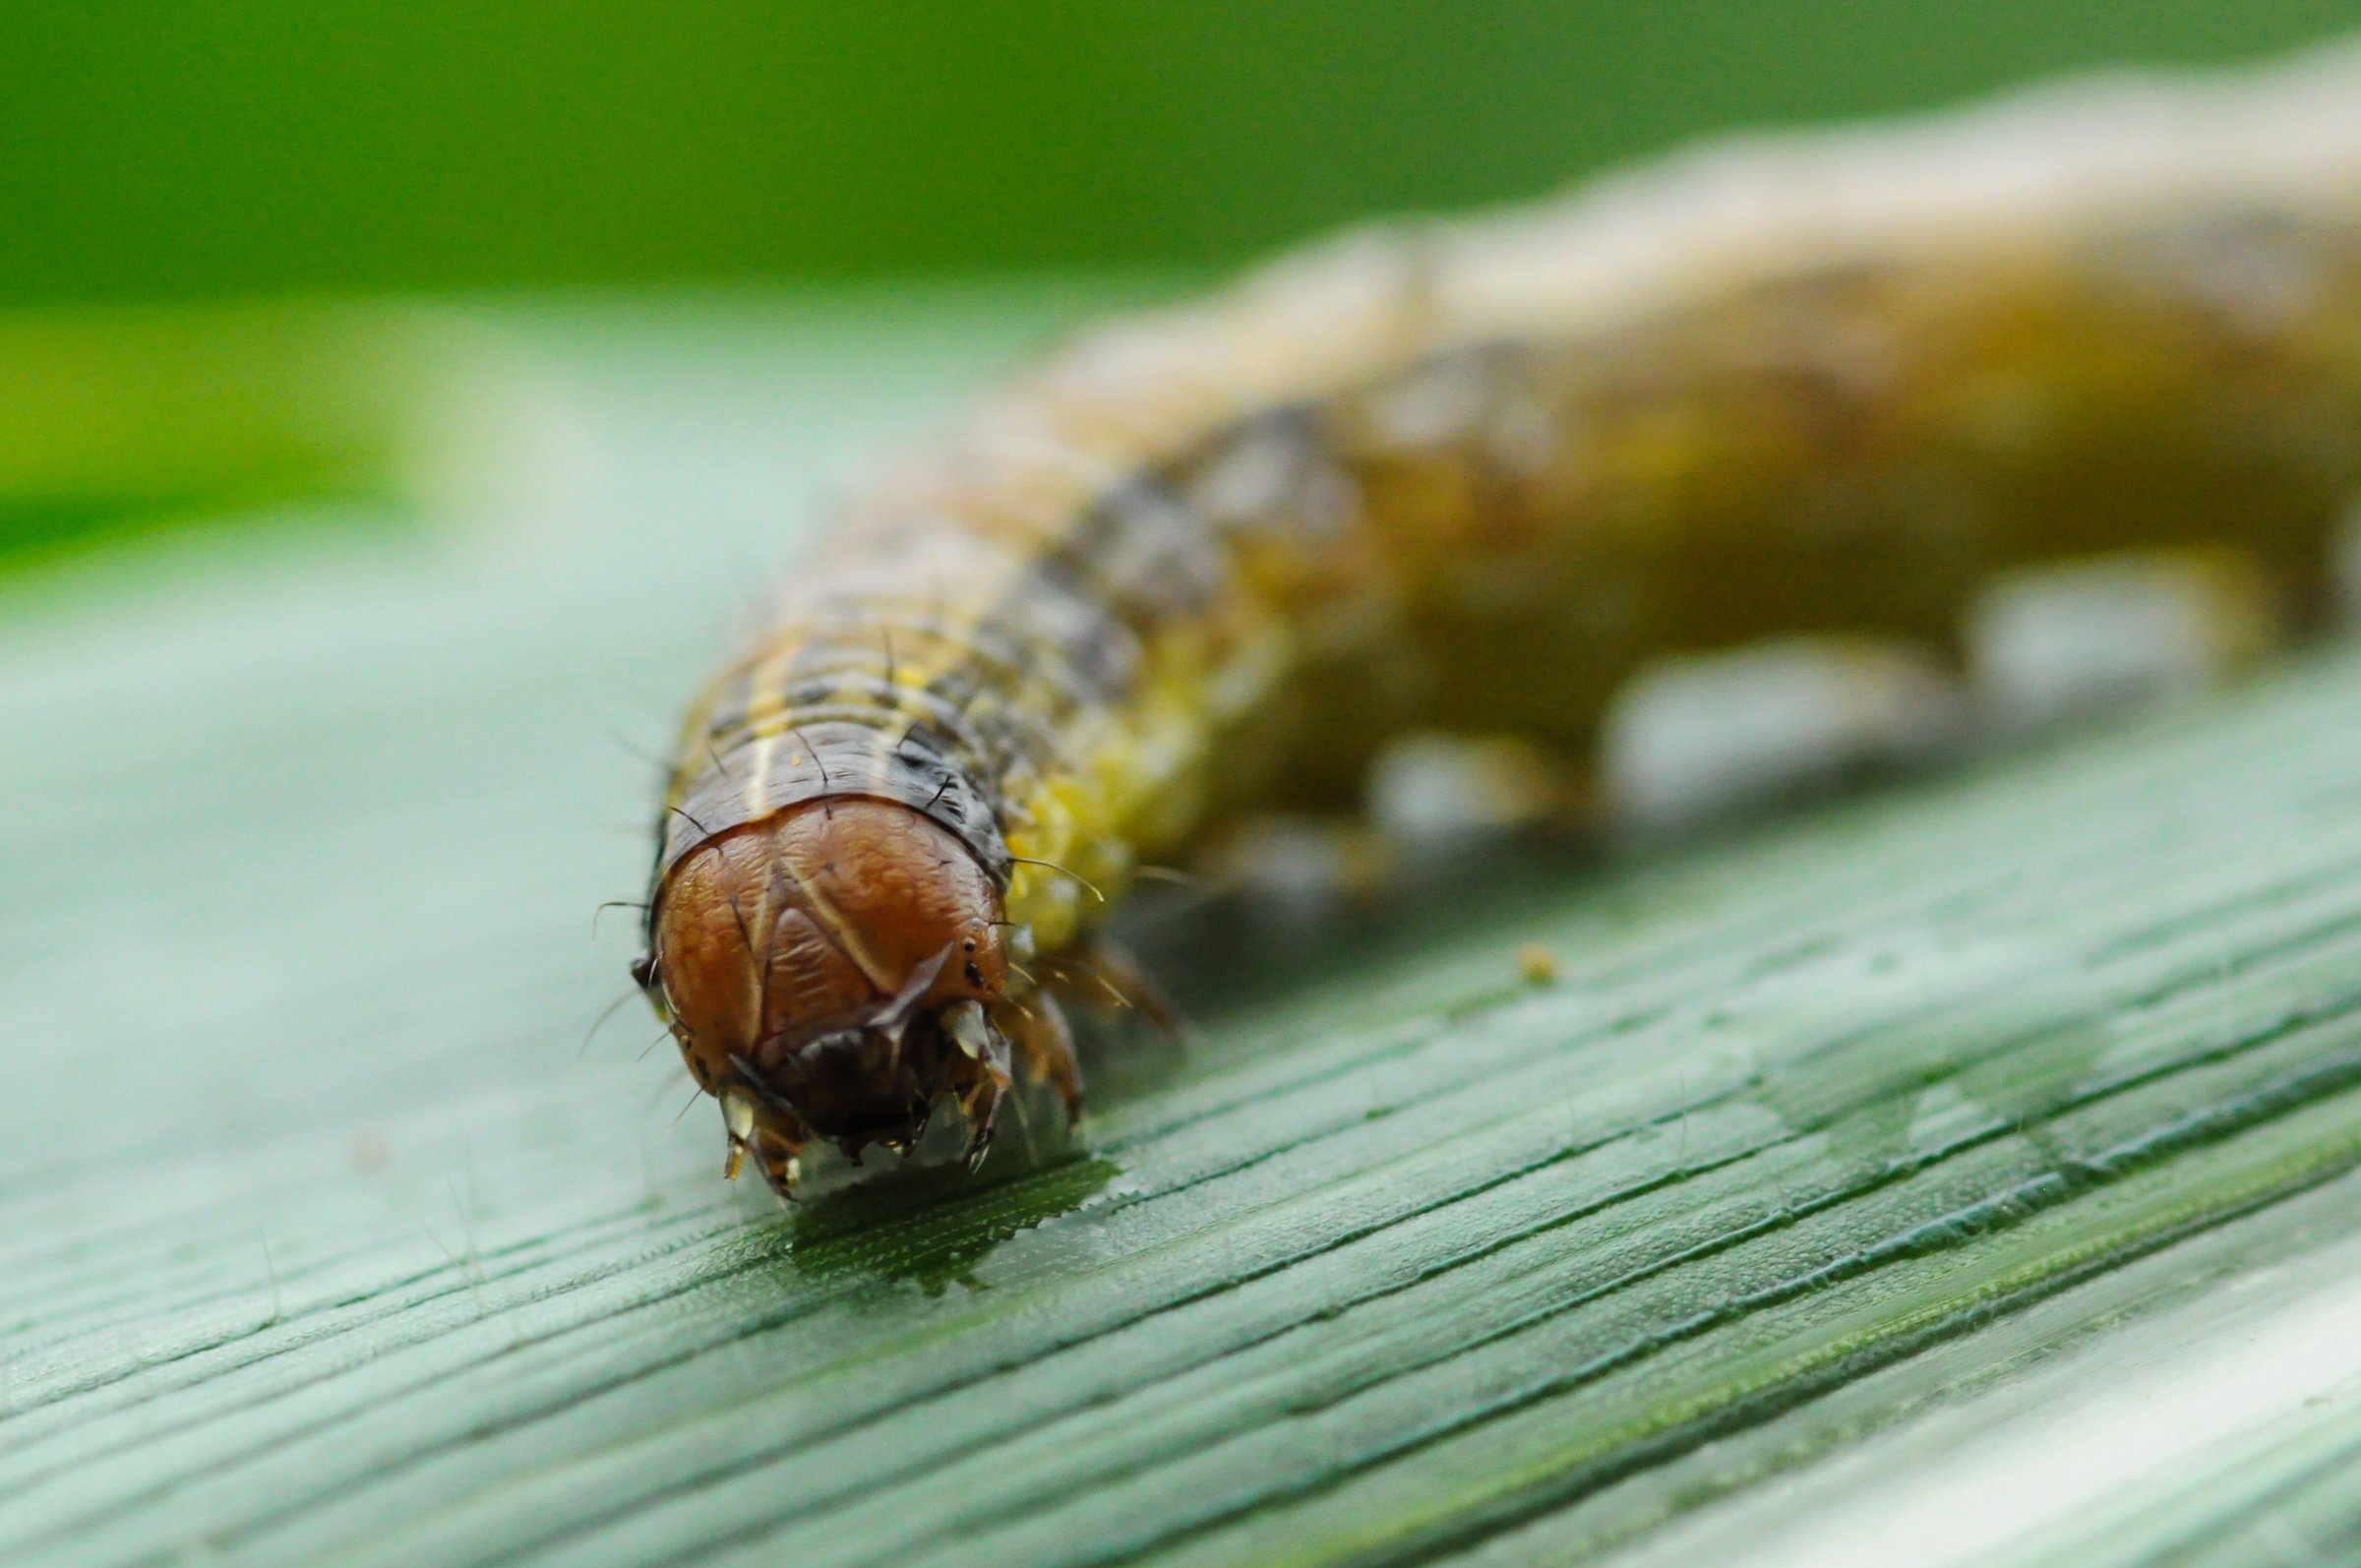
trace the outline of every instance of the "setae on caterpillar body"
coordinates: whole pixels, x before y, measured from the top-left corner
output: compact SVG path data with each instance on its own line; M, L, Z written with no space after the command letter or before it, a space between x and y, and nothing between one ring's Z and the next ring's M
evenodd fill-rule
M1409 726L1529 737L1578 765L1594 753L1610 694L1649 659L1806 630L1867 633L1949 648L1979 586L2024 565L2132 549L2225 546L2288 626L2322 615L2334 526L2361 490L2361 54L2345 51L2237 78L2090 82L1914 126L1741 142L1510 215L1368 232L1284 262L1202 303L1153 313L1087 337L1002 390L938 447L863 494L790 581L765 628L695 704L665 802L638 978L724 1116L733 1175L746 1156L786 1195L810 1140L906 1149L946 1099L965 1113L973 1157L988 1146L1017 1052L1077 1110L1080 1092L1050 960L1081 952L1139 866L1245 811L1347 806L1376 747ZM1110 954L1103 978L1138 989Z

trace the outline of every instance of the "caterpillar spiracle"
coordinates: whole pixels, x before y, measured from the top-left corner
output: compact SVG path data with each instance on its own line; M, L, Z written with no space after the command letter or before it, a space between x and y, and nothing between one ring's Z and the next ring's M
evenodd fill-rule
M942 442L857 497L787 584L763 630L695 702L664 804L638 979L723 1115L733 1176L747 1157L787 1196L808 1142L906 1149L945 1101L965 1113L971 1158L987 1148L1018 1056L1079 1110L1081 1089L1049 960L1082 952L1139 869L1241 812L1347 803L1377 746L1411 726L1525 736L1575 762L1594 753L1609 696L1648 659L1800 631L1848 631L1952 647L1978 585L2030 562L2212 543L2234 550L2291 627L2324 613L2334 523L2361 492L2361 53L2348 49L2235 77L2091 80L1918 124L1738 142L1506 215L1368 230L1286 260L1206 300L1122 321L1060 351L985 401ZM1120 990L1140 984L1104 953L1097 969Z

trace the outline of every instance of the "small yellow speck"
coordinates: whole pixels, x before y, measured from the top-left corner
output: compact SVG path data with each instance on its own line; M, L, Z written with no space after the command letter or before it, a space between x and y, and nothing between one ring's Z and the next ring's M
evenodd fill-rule
M349 1165L356 1173L373 1176L383 1172L393 1163L394 1150L387 1138L377 1130L364 1128L353 1136L347 1151Z
M1517 950L1517 963L1521 976L1528 984L1539 987L1556 984L1560 976L1559 965L1553 953L1546 947L1539 943L1527 943Z

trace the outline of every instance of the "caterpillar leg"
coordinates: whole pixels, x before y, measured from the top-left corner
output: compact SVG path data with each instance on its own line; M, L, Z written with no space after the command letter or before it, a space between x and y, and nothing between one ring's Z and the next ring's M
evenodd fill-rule
M1377 905L1433 871L1464 864L1469 853L1530 832L1580 833L1596 827L1600 814L1596 772L1585 759L1550 745L1519 737L1421 731L1381 747L1368 769L1363 814L1271 813L1239 820L1211 840L1200 862L1203 888L1282 926L1323 923L1345 911Z
M1001 1104L1014 1077L1008 1070L1008 1039L989 1017L980 1024L980 1040L961 1036L961 1060L954 1071L954 1088L958 1094L958 1112L968 1119L968 1168L972 1173L992 1151L992 1134L1001 1121Z
M1368 773L1364 814L1273 812L1234 819L1209 837L1193 866L1195 902L1270 941L1331 927L1335 921L1371 914L1438 875L1447 876L1528 835L1557 838L1588 836L1600 820L1596 772L1587 759L1559 747L1520 738L1420 732L1381 749ZM1168 1034L1175 1032L1132 979L1147 980L1136 968L1106 965L1109 979Z
M999 1010L999 1019L1022 1055L1031 1075L1050 1084L1058 1093L1064 1108L1068 1128L1078 1121L1084 1104L1080 1069L1070 1027L1055 996L1045 989Z
M1234 822L1207 844L1196 864L1198 891L1207 898L1254 911L1260 919L1299 924L1329 918L1341 909L1373 904L1398 881L1400 867L1399 848L1386 833L1360 817L1276 812Z
M781 1109L761 1103L741 1088L724 1089L721 1099L728 1148L724 1174L725 1179L735 1179L750 1153L773 1192L783 1201L794 1202L794 1188L801 1176L801 1153L808 1136L801 1124Z
M1186 1034L1185 1022L1177 1006L1129 949L1102 932L1083 936L1071 949L1040 963L1045 985L1064 999L1102 1014L1125 1008L1136 1012L1169 1041L1177 1042Z
M1771 639L1727 651L1672 657L1641 671L1610 702L1603 727L1601 763L1609 814L1616 825L1646 831L1678 827L1828 782L1858 770L1911 765L1951 751L1966 737L1968 708L1958 681L1934 649L1907 639L1860 634L1818 634Z
M1582 829L1596 825L1600 802L1596 771L1585 762L1527 737L1423 732L1407 736L1381 749L1372 766L1366 791L1370 823L1414 860L1430 850L1456 854L1474 843L1498 840L1535 828Z
M1970 609L1963 636L1968 665L1987 723L2004 732L2023 732L2080 714L2209 687L2277 650L2288 637L2287 616L2281 587L2255 552L2220 544L2132 551L2014 570L1995 578Z
M801 1145L770 1129L763 1129L757 1135L756 1154L758 1167L772 1192L784 1202L794 1202L796 1185L802 1175Z

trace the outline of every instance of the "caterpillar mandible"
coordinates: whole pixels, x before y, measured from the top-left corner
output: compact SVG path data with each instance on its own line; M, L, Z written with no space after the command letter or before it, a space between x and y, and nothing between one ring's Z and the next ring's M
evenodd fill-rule
M2219 540L2236 548L2291 623L2322 612L2333 524L2361 489L2361 55L2348 50L2234 79L2086 82L1913 126L1740 142L1510 215L1368 231L1290 259L1204 302L1153 313L1078 341L993 396L941 444L862 495L787 585L766 628L695 703L664 803L638 980L723 1114L732 1176L747 1157L787 1196L811 1141L906 1149L946 1100L965 1114L971 1159L987 1149L1017 1055L1080 1109L1072 1044L1044 961L1084 947L1139 867L1239 812L1346 803L1377 745L1408 725L1529 736L1573 759L1592 753L1609 694L1648 658L1800 630L1860 631L1949 646L1977 584L2030 561Z

